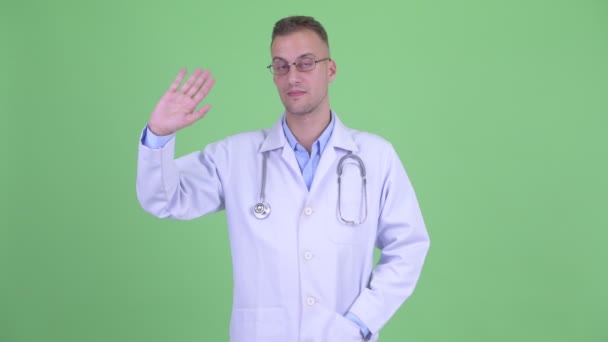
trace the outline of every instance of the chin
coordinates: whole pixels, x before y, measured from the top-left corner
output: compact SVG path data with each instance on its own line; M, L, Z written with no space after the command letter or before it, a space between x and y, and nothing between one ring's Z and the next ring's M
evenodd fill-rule
M314 109L315 108L311 108L299 106L286 106L286 111L294 115L306 115L311 113Z
M305 99L298 99L295 101L288 99L283 101L283 104L287 112L294 115L307 115L313 112L319 107L320 103L316 104L308 102L301 101Z

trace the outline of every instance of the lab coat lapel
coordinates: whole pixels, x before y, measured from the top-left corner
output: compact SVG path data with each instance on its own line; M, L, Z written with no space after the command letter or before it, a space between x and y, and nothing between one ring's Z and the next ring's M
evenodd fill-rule
M295 179L299 179L302 186L306 187L294 152L286 139L282 124L284 116L284 114L282 115L272 128L269 129L259 151L261 153L281 148L280 153L284 161L288 166Z
M345 127L339 119L337 115L334 114L335 124L332 134L321 156L313 181L311 188L311 193L317 186L317 184L323 180L327 176L328 172L332 172L331 168L337 161L341 157L347 152L358 153L358 148L351 135L348 128ZM337 177L337 173L333 176Z

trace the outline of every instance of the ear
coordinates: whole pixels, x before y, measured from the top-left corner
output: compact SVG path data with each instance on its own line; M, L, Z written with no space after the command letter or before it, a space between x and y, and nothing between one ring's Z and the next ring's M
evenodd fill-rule
M337 71L337 67L335 61L333 59L328 62L328 70L329 82L331 82L335 79Z

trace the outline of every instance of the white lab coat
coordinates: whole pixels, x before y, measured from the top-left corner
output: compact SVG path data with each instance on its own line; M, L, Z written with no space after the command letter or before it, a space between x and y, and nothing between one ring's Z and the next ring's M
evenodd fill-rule
M149 149L140 143L138 160L137 193L142 207L155 216L182 219L193 219L222 209L226 210L234 274L233 310L230 325L230 341L235 342L290 342L294 341L327 342L362 341L358 326L342 316L350 311L360 318L372 332L371 341L377 340L380 329L414 290L429 246L429 239L412 186L392 145L378 136L346 128L335 115L335 128L321 157L309 192L306 186L293 151L285 138L281 119L270 129L238 134L209 145L201 152L195 152L174 160L174 138L161 149ZM363 224L354 226L341 223L338 216L337 162L348 151L359 156L364 162L367 174L367 219ZM342 211L345 219L356 218L363 214L361 177L358 169L350 161L344 168L342 191ZM266 199L272 208L267 219L257 219L251 210L260 197L263 153L268 153ZM381 261L373 267L374 246L382 250Z

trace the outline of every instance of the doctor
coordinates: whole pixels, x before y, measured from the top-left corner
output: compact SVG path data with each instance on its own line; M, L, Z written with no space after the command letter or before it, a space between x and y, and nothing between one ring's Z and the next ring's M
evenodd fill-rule
M322 25L311 17L294 16L276 22L272 35L270 69L285 111L271 129L238 134L208 145L205 149L176 159L174 155L175 132L201 119L210 109L209 104L195 110L213 86L214 80L209 71L197 69L180 88L186 71L182 70L155 108L142 134L138 159L137 194L142 207L153 215L164 218L191 219L226 209L234 274L233 308L230 325L230 340L234 342L335 342L377 340L381 329L415 288L429 245L429 240L413 188L392 145L381 137L345 127L329 105L328 86L336 76L336 62L331 59L327 35ZM381 249L381 258L377 265L373 264L374 248Z

